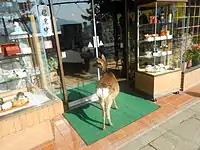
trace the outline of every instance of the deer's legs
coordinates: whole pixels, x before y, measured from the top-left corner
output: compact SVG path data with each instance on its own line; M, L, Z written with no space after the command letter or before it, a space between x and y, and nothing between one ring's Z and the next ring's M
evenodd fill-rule
M105 127L105 118L106 116L105 105L104 101L100 101L100 104L102 108L102 118L103 126L102 128L104 131Z
M106 113L109 123L110 127L111 126L113 125L111 119L110 114L110 110L112 103L112 101L109 101L106 105Z
M116 103L116 100L115 99L113 100L114 102L115 109L119 109Z

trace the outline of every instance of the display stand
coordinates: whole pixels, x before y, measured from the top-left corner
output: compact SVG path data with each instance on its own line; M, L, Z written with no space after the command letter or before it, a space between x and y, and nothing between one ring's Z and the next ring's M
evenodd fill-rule
M152 101L156 101L158 97L169 94L174 93L179 93L180 89L181 81L181 73L180 64L181 58L177 59L176 57L181 55L181 48L176 45L178 39L176 34L174 30L175 26L178 24L174 18L178 14L176 11L176 3L179 2L185 3L187 1L173 0L169 0L164 2L161 0L151 0L145 1L139 0L136 1L137 9L137 70L135 74L135 88L140 91L147 95Z
M0 137L1 149L10 150L18 149L21 150L25 150L32 149L44 143L54 140L55 136L54 125L54 118L60 115L64 112L62 101L55 97L50 100L37 106L36 105L22 110L16 111L7 115L1 116L0 119ZM14 92L12 92L13 96Z
M36 23L34 16L30 14L28 18L32 31L27 30L26 25L21 19L20 12L18 9L18 3L9 1L9 5L6 5L0 15L4 23L4 31L6 34L1 33L0 40L1 51L0 56L0 144L0 148L3 150L15 150L13 149L25 150L32 149L55 138L54 123L54 118L60 115L64 112L62 101L49 91L51 87L47 81L48 69L46 57L44 57L43 49L39 44L43 44L41 38L43 38L40 33L37 32Z
M177 70L169 73L165 73L156 75L149 74L142 72L136 72L135 77L136 77L135 86L137 89L141 91L146 93L147 97L151 99L152 101L156 101L156 99L162 96L173 93L178 93L180 89L181 81L181 70Z

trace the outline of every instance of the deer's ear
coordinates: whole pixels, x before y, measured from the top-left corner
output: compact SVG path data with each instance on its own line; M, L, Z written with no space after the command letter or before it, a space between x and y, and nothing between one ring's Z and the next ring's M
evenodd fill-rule
M102 59L105 61L106 61L106 59L104 55L102 53L101 58Z

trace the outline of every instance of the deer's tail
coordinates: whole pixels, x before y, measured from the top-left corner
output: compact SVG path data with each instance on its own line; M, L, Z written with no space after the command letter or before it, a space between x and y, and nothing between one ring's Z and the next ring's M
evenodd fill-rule
M109 96L110 90L109 88L98 88L96 93L98 97L102 98L100 99L105 99Z

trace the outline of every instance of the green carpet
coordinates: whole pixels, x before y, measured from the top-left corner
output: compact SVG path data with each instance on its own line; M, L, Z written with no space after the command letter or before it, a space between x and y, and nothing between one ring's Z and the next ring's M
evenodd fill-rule
M146 115L159 108L159 106L151 102L135 96L127 94L121 92L118 96L116 100L119 107L119 109L117 110L111 109L111 119L112 117L113 127L106 125L106 130L101 130L102 126L102 112L100 108L100 105L96 102L89 104L83 106L72 110L68 113L65 113L64 115L73 127L82 138L88 145L112 133L133 122ZM106 120L107 125L108 123L108 120Z
M95 93L96 89L96 83L92 82L93 83L87 83L83 85L73 88L69 89L67 89L68 101L70 102L80 99L90 96ZM61 99L63 99L63 95L61 94L57 94L57 96Z

